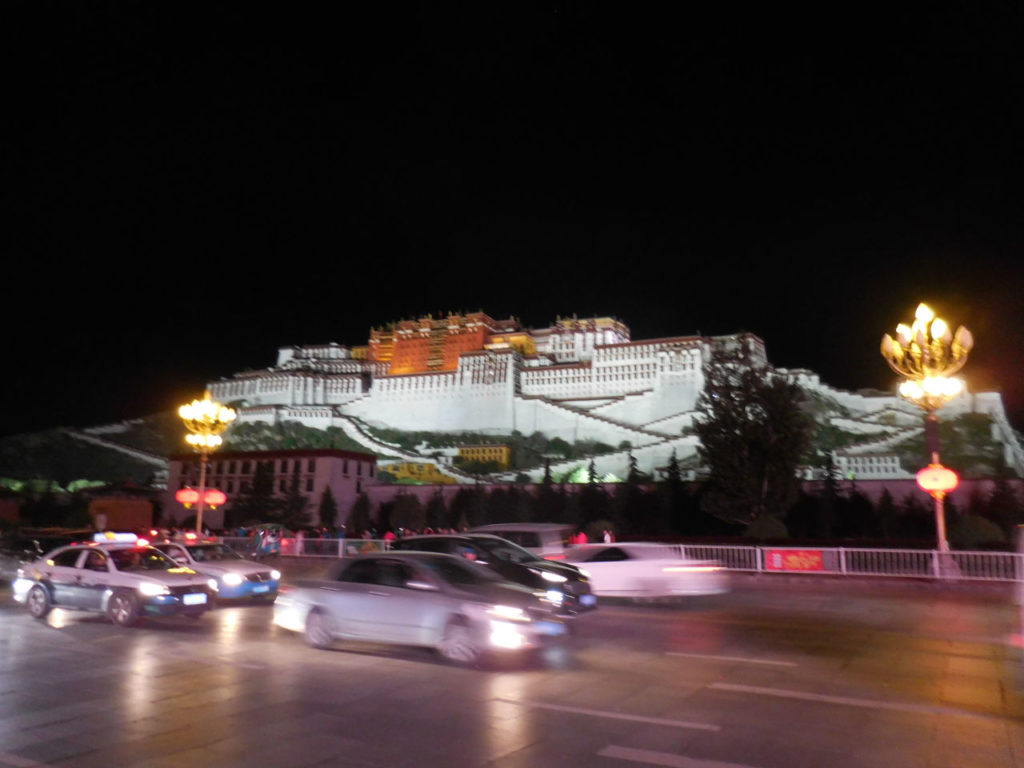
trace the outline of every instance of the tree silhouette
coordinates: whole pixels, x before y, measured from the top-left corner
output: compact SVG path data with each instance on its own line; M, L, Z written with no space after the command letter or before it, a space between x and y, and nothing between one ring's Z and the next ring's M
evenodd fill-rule
M809 444L811 422L801 409L803 394L796 384L764 365L756 364L746 352L715 350L705 370L705 388L698 401L695 431L701 441L700 456L711 471L702 503L707 511L727 521L748 522L762 515L782 516L798 495L800 484L796 470Z
M337 522L338 506L331 490L330 486L326 486L321 496L320 502L318 506L318 517L320 525L333 529L337 528Z

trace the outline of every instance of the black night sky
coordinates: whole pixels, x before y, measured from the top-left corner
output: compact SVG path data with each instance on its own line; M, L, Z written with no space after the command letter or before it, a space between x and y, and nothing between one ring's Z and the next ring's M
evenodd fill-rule
M836 387L891 389L896 380L878 352L880 338L927 300L949 321L971 329L977 344L963 373L972 391L1002 390L1015 427L1024 426L1024 231L1021 145L1024 135L1024 12L1017 3L795 5L678 4L671 16L640 3L538 2L303 4L58 3L28 0L4 4L0 40L6 53L0 143L6 303L4 435L58 426L89 426L165 410L201 393L205 381L274 363L278 345L366 342L370 327L423 314L480 310L540 328L561 315L613 315L631 327L633 338L753 331L764 339L773 364L814 370Z

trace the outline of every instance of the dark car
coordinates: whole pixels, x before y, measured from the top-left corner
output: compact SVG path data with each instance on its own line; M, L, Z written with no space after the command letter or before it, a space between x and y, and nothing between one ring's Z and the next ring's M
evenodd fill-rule
M91 539L94 532L90 530L68 529L24 529L19 531L5 534L0 538L0 581L12 581L17 577L19 569L37 559L47 552L59 547L79 541Z
M543 559L520 546L497 536L478 533L440 534L405 537L392 542L391 548L395 550L435 552L460 556L488 568L505 579L548 593L550 599L557 603L561 615L571 616L594 609L597 603L589 582L589 576L583 569L571 564Z

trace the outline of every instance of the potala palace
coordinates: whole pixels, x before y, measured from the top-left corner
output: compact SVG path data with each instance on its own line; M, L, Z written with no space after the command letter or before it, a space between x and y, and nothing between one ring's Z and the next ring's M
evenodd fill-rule
M337 344L281 347L274 367L240 373L208 385L214 399L238 406L238 424L297 422L320 429L336 426L368 450L403 461L425 460L374 438L368 427L441 433L471 432L491 436L540 433L568 441L591 440L626 449L594 458L598 473L625 476L630 455L642 471L654 473L667 465L673 453L682 466L695 467L698 444L690 429L704 381L702 368L715 348L743 347L754 361L768 364L763 341L752 334L708 337L685 336L632 341L627 325L610 317L559 318L549 328L526 329L515 319L498 321L481 312L397 322L371 331L367 345L349 347ZM921 411L892 393L854 393L831 388L808 370L781 371L795 379L825 410L831 425L854 437L835 457L839 471L866 479L910 479L919 467L903 467L890 447L923 431ZM973 411L990 416L994 440L1003 446L1007 465L1024 477L1024 454L1006 417L999 393L964 393L942 410L942 419ZM442 470L459 480L470 481L451 466ZM539 481L545 468L537 467L525 473Z

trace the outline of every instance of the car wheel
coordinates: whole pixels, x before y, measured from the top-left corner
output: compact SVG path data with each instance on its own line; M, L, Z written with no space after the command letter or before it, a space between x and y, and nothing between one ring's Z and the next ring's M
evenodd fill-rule
M446 626L438 649L443 658L450 662L461 665L472 665L478 661L482 652L478 643L474 640L470 628L463 619L452 619Z
M134 625L137 621L139 616L139 610L137 602L134 595L128 592L123 591L116 592L110 597L108 605L108 616L113 623L125 627Z
M52 607L48 594L45 588L37 585L31 588L26 597L26 605L31 616L37 619L44 618L50 611Z
M331 630L330 621L326 614L319 610L312 610L307 616L304 635L306 641L311 647L319 649L325 649L329 647L333 640L333 634Z

